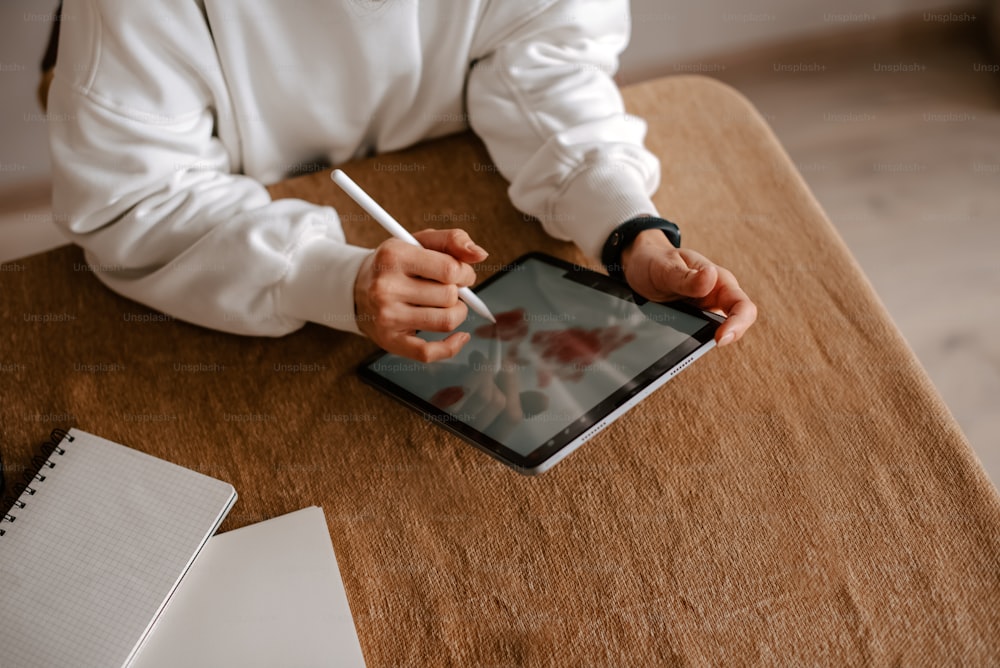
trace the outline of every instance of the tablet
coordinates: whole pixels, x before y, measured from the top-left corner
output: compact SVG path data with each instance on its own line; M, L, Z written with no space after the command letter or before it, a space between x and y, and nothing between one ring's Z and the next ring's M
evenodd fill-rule
M472 311L459 330L470 332L472 338L454 358L426 364L382 351L364 362L359 369L361 378L523 474L537 474L546 471L714 346L714 333L725 318L679 302L665 304L645 300L620 281L538 252L523 256L475 289L497 319L496 326ZM420 331L425 340L441 340L449 334Z

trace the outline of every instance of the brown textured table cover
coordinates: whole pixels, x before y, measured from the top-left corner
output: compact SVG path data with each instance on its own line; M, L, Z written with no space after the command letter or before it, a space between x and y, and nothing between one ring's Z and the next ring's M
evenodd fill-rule
M735 664L997 665L1000 661L1000 502L968 444L851 256L755 109L732 90L706 78L678 76L625 89L629 110L649 120L648 146L662 158L664 178L656 204L683 227L686 243L735 271L760 308L759 322L738 345L710 353L541 478L522 477L357 380L354 366L375 347L367 340L313 325L283 339L243 338L172 321L106 290L86 269L79 249L61 249L3 267L0 429L9 478L16 478L52 427L76 426L231 482L241 495L223 531L315 504L323 506L368 666L645 666ZM409 228L462 226L492 253L479 272L482 278L525 251L539 249L579 262L572 245L547 238L538 224L514 211L482 145L466 134L349 165L349 173ZM277 183L271 192L337 206L351 242L374 246L386 236L321 173Z

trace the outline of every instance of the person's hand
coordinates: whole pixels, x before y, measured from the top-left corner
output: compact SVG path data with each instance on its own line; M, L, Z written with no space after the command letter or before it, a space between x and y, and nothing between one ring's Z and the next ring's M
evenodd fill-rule
M700 254L688 249L674 247L659 229L642 231L622 255L622 263L627 282L640 295L654 301L665 301L686 297L698 307L728 316L727 321L716 331L716 342L720 347L740 339L757 318L757 307L740 287L732 272L715 264Z
M467 306L458 299L458 288L473 285L476 277L470 263L479 262L487 257L487 252L473 242L467 233L461 229L439 230L428 229L413 234L424 247L420 248L394 238L382 242L360 267L354 286L355 308L359 329L386 351L423 362L431 362L453 357L470 338L467 333L457 332L441 341L425 341L414 334L418 330L451 332L467 318Z

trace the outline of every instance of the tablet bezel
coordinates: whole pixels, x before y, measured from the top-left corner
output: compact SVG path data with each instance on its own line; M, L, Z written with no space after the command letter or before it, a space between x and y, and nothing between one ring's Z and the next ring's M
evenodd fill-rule
M591 409L556 436L527 455L520 454L371 369L372 365L389 353L381 349L368 357L358 366L358 373L363 381L419 412L429 421L434 422L505 464L521 473L531 475L545 471L626 412L644 397L662 385L692 361L714 346L714 334L726 318L679 301L666 303L662 305L705 320L705 325L685 341L638 374L628 383ZM473 289L478 292L501 279L529 260L537 260L565 271L577 273L578 277L602 286L626 293L631 300L641 304L646 301L622 283L605 275L541 252L532 252L521 256Z

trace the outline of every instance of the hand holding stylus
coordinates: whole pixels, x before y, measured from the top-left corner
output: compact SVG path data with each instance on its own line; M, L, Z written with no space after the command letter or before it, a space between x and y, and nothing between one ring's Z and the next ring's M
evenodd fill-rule
M484 304L467 288L475 282L475 273L470 265L485 259L489 255L462 230L423 230L411 236L363 191L339 170L335 170L331 178L395 237L380 244L362 263L354 286L355 308L359 329L387 351L423 362L431 362L453 357L469 339L468 333L456 332L441 341L427 341L415 335L417 330L451 332L465 321L469 310L460 298L489 320L495 321Z
M425 247L397 221L393 218L359 186L341 170L337 169L331 173L331 179L336 183L364 209L388 232L394 237L415 246L420 247ZM491 322L495 324L496 320L487 307L468 287L459 287L459 298L477 313ZM467 245L472 243L470 238Z

